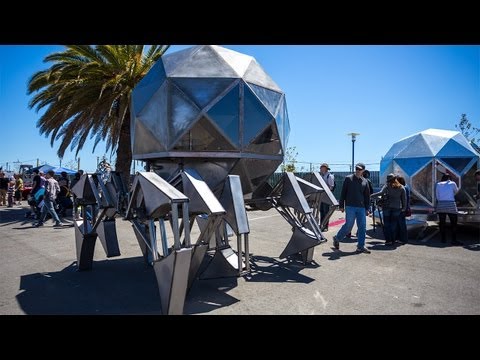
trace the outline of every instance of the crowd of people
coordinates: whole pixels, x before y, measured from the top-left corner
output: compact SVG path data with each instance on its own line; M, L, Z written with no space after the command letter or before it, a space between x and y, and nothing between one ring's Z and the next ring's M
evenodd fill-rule
M351 231L356 221L357 227L357 253L371 253L365 246L366 228L366 218L374 209L372 203L380 206L383 214L383 229L386 246L393 246L397 241L402 244L408 243L407 218L411 216L410 199L411 191L403 176L392 174L387 174L386 183L379 192L373 192L373 187L369 178L370 174L362 162L355 165L355 172L345 178L339 200L339 210L345 213L345 223L333 237L333 245L335 249L340 250L340 242L347 237L351 237ZM457 229L458 211L455 196L459 190L457 184L452 180L450 173L445 173L435 187L435 211L438 215L440 236L443 243L447 243L447 232L446 219L447 215L450 221L451 245L464 245L457 238ZM321 173L329 189L332 184L333 175L328 172L329 168L327 164L322 164ZM480 209L480 169L474 173L477 184L477 192L474 196ZM328 205L321 213L322 218L328 210ZM321 230L328 231L328 225ZM325 204L321 204L322 209Z
M392 173L387 176L385 185L378 192L374 192L369 172L363 163L356 163L355 172L344 179L339 200L339 210L345 213L345 223L333 238L334 249L340 249L340 242L346 237L351 237L351 231L356 221L357 227L357 253L371 253L365 246L366 228L366 217L375 210L371 203L379 205L383 213L383 228L385 239L385 245L392 246L397 242L404 244L408 242L407 224L407 217L411 216L410 201L410 188L406 183L404 177ZM34 170L32 189L28 197L28 202L31 210L24 216L37 220L34 226L38 227L43 225L49 214L55 222L55 226L64 226L59 217L67 217L67 211L71 209L74 218L79 219L78 209L75 205L75 197L71 190L83 173L82 169L76 173L71 181L64 171L57 180L52 169L45 174L41 171ZM445 244L447 240L447 234L446 217L450 219L451 245L463 245L456 237L457 230L458 212L455 197L459 190L457 185L451 178L450 174L446 173L436 185L435 190L436 201L435 210L438 215L441 240ZM4 206L22 205L24 185L22 178L19 174L15 174L11 177L6 177L4 172L0 169L0 204ZM335 185L335 179L327 163L323 163L320 168L320 173L329 190L333 192ZM473 195L480 207L480 170L476 170L474 177L477 184L477 194ZM330 211L330 205L322 202L320 206L321 222ZM328 231L328 223L322 227L321 231Z
M50 215L54 221L56 226L64 226L60 218L67 216L67 211L71 210L75 218L78 218L78 213L74 204L74 197L71 191L71 187L80 179L83 171L79 170L71 180L65 171L61 172L60 176L56 176L53 169L45 173L40 170L36 169L33 172L32 187L26 199L24 199L24 183L21 175L17 173L8 178L5 173L0 170L0 205L11 207L15 205L22 206L22 200L27 200L30 209L25 215L26 218L36 220L33 226L38 227L43 225L48 215Z

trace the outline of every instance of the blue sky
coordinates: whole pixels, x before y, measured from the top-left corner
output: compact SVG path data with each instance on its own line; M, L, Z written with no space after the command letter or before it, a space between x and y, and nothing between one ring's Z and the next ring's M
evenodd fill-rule
M454 130L463 112L475 126L480 127L480 46L380 46L272 45L224 45L228 48L253 56L286 94L291 130L288 146L296 146L298 166L308 169L311 162L316 169L322 161L330 163L333 171L346 171L350 168L352 153L351 139L347 134L353 132L360 133L355 144L355 162L363 161L370 170L378 170L381 158L397 140L429 128ZM36 123L40 115L28 107L29 97L26 93L26 84L32 74L47 67L43 60L46 55L62 49L62 46L0 46L0 101L1 137L0 166L13 168L16 161L36 164L36 159L54 165L60 164L56 152L59 143L50 146L50 139L39 134ZM93 154L91 141L79 154L81 167L87 171L95 171L98 156L107 155L104 144L100 143ZM75 161L75 152L66 154L62 162L64 166ZM172 46L168 52L180 50L188 46Z

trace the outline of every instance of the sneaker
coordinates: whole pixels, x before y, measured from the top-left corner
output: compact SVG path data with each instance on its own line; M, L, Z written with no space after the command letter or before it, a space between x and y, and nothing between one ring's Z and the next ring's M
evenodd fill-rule
M57 224L56 222L54 226L59 227L64 226L65 225L61 222L57 222Z
M358 248L356 249L356 253L363 253L370 254L371 252L371 251L364 247L362 248Z
M39 227L44 225L43 222L37 222L39 223L36 223L32 226L36 227Z
M336 250L339 250L339 242L336 236L334 236L333 239L333 245Z

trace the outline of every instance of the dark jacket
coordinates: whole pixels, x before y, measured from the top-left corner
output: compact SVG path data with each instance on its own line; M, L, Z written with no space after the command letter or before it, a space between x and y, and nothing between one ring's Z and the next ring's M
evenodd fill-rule
M366 179L362 177L358 177L353 174L346 177L343 183L339 204L340 209L344 209L346 205L347 206L358 207L363 207L367 210L369 209L370 201L370 191L368 183Z

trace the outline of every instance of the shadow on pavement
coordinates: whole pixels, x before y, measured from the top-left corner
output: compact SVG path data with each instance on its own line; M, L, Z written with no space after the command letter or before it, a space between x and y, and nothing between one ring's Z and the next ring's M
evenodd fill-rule
M162 314L161 303L156 278L152 267L146 266L142 256L124 259L95 261L93 265L93 270L78 272L75 262L58 272L40 273L35 273L22 276L20 282L20 292L16 297L21 308L27 314L79 315L94 314L102 315L121 314ZM224 292L237 286L237 278L222 278L209 280L196 280L186 298L184 310L184 314L191 314L208 312L217 308L233 304L238 301Z
M197 279L193 284L186 298L184 309L184 314L191 314L206 313L222 307L229 306L239 301L239 300L227 294L226 291L230 290L238 285L237 277L231 277L229 278L221 278L201 280Z
M95 261L92 271L77 272L75 262L58 272L40 273L34 273L22 276L20 282L20 292L16 297L19 304L25 314L161 314L161 307L158 289L153 269L145 265L142 257L135 257L126 259Z
M315 280L314 279L299 273L303 268L317 268L320 266L314 261L311 263L304 265L301 261L294 258L279 260L271 257L255 255L251 257L251 273L245 276L245 280L255 282L281 282L286 283L290 282L303 283L307 284Z
M23 230L29 228L35 228L33 224L37 222L37 220L30 218L26 218L25 214L30 211L30 207L25 205L20 206L15 206L11 208L2 207L0 213L0 228L7 226L13 226L17 225L20 227L12 227L11 230ZM71 218L65 217L60 217L60 219L64 224L67 228L73 226L73 222ZM46 225L47 227L52 226L50 223L54 224L49 213L46 218L48 222Z

